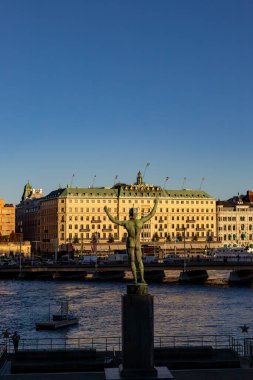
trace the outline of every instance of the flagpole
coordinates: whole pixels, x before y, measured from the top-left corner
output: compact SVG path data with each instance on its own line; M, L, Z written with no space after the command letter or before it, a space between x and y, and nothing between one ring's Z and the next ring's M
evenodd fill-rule
M118 180L118 175L116 175L114 179L114 187L116 183L117 178Z
M96 175L94 175L92 183L91 188L93 188L96 177Z
M200 191L202 188L202 186L205 179L205 177L202 177L199 189Z
M143 175L143 181L146 173L147 166L148 168L150 165L150 163L147 163L144 170Z
M183 178L182 189L186 188L185 187L185 185L187 178L186 177Z
M167 177L166 177L164 181L163 188L164 191L165 189L166 182L171 178Z

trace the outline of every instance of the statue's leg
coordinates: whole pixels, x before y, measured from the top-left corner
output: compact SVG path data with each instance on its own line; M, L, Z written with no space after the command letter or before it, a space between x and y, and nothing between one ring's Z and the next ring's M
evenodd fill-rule
M137 284L137 276L135 260L135 255L134 248L128 248L128 251L130 259L131 268L135 284Z
M146 284L144 277L144 266L142 260L142 254L140 246L139 248L136 248L136 256L140 272L141 282L142 283Z

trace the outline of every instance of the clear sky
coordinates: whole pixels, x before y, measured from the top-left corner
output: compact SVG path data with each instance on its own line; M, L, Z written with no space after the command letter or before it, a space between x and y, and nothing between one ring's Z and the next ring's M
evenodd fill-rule
M206 177L201 188L217 198L224 199L253 188L253 19L253 2L249 0L24 0L1 0L0 5L0 156L1 168L0 197L11 203L18 203L27 179L35 188L42 188L47 193L70 182L74 172L73 186L88 187L96 174L94 186L112 186L117 174L121 182L134 183L138 170L144 171L146 163L150 163L145 175L145 182L163 186L165 176L170 178L165 188L180 189L186 176L185 188L200 188L201 178Z

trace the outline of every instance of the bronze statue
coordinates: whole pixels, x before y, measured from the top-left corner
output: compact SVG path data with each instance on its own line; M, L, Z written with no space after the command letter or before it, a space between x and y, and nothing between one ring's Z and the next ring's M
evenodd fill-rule
M129 211L129 215L130 219L127 221L120 221L113 217L109 212L107 207L105 205L104 209L109 219L114 223L124 227L128 231L127 244L127 250L131 265L131 268L134 279L135 284L137 284L137 280L136 261L137 261L140 273L141 279L141 283L146 283L144 279L144 268L142 260L142 256L140 238L141 231L145 223L153 217L157 208L158 201L157 197L154 201L154 206L150 213L146 216L140 219L137 219L138 212L136 208L131 208Z

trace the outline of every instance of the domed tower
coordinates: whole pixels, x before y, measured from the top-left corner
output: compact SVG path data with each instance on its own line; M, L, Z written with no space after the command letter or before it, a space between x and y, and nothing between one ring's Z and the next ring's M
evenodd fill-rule
M22 196L21 201L23 201L27 198L28 198L32 191L32 187L28 179L28 181L24 187L23 195Z
M139 171L137 175L137 180L136 184L139 185L143 184L143 180L142 173Z

